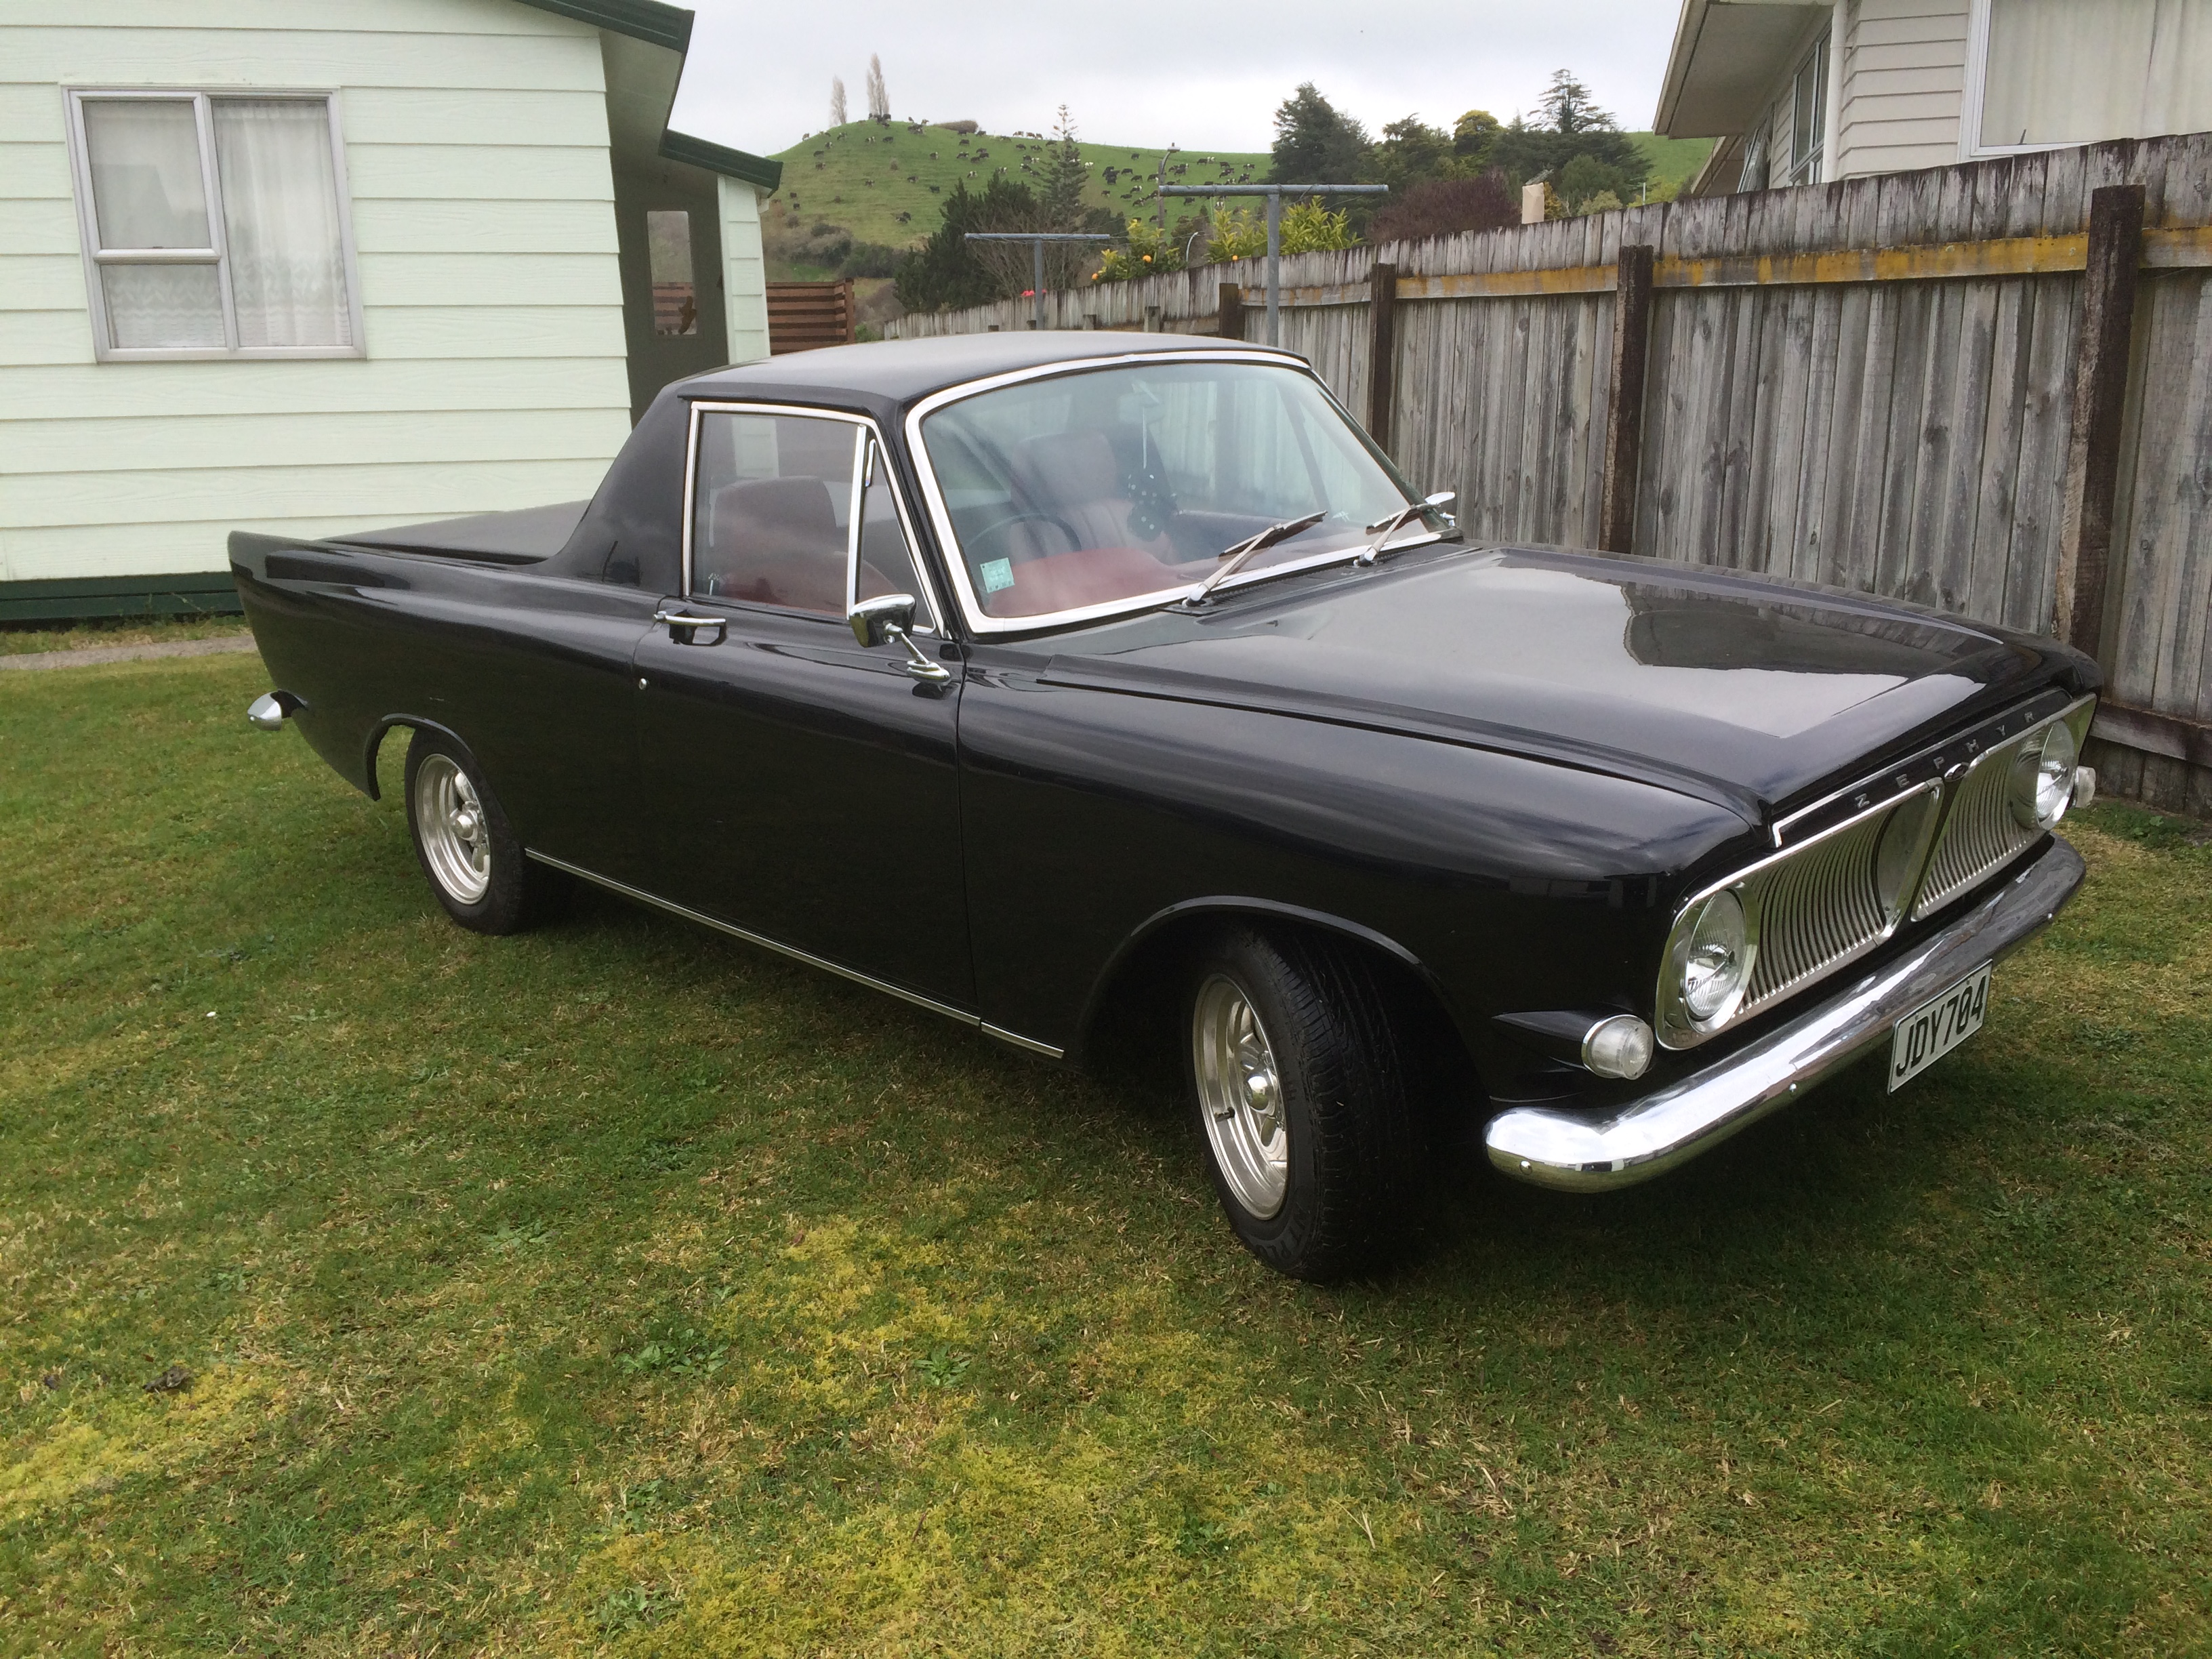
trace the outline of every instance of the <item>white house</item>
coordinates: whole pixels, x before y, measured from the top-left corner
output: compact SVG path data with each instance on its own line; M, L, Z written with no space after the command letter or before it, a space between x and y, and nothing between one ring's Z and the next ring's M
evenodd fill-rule
M1684 193L1710 195L1933 167L2023 150L2212 129L2212 0L1684 0L1655 125L1662 135L1721 138L1706 167Z
M758 204L778 182L780 165L667 130L693 14L649 0L0 0L0 618L232 606L224 537L234 526L311 534L579 498L592 492L644 403L672 378L769 351Z

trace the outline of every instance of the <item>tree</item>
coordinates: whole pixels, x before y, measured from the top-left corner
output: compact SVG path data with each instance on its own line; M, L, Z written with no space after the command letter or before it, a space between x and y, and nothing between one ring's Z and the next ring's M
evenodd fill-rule
M1369 169L1374 178L1391 187L1393 199L1421 180L1453 176L1458 169L1452 139L1440 130L1425 125L1413 115L1385 125L1381 141L1371 149Z
M1469 110L1461 116L1454 126L1452 145L1455 153L1467 164L1478 169L1486 168L1489 164L1489 149L1504 127L1495 116L1485 110Z
M880 123L887 123L890 118L890 106L878 55L872 54L866 79L869 118Z
M1541 123L1519 118L1492 137L1485 154L1488 164L1503 170L1508 184L1515 188L1542 176L1556 185L1559 173L1577 157L1586 156L1609 172L1598 188L1611 188L1626 200L1649 178L1649 161L1609 113L1597 107L1588 90L1568 70L1556 71L1538 111Z
M1037 190L1049 229L1071 232L1084 229L1085 208L1084 197L1089 179L1089 164L1083 159L1067 107L1060 106L1053 144L1046 154Z
M1610 205L1618 207L1628 194L1634 193L1636 181L1631 182L1625 169L1607 165L1591 155L1585 153L1576 155L1559 169L1555 185L1559 193L1573 213L1599 210L1589 205L1595 198L1611 197Z
M846 125L848 120L846 89L841 77L833 76L830 102L830 125L833 129Z
M1311 82L1305 82L1275 112L1272 179L1285 183L1359 183L1367 170L1370 147L1367 133L1359 122L1338 112Z
M1474 177L1425 179L1416 182L1401 197L1394 196L1373 217L1367 232L1369 240L1377 245L1391 240L1414 240L1472 231L1490 231L1519 223L1520 206L1500 171L1492 169Z
M896 293L902 307L909 312L960 308L1017 295L1030 286L1030 248L1023 244L969 244L964 239L969 232L1017 232L1044 228L1040 204L1028 186L994 175L979 192L970 192L963 180L942 205L940 226L921 247L900 261L896 272Z
M1565 68L1555 71L1537 107L1552 132L1569 136L1586 131L1618 131L1618 125L1612 114L1598 107L1588 88Z

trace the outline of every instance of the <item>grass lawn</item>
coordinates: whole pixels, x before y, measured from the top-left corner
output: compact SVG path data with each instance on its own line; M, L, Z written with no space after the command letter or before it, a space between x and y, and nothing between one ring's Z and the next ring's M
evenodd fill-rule
M1868 1066L1667 1182L1593 1200L1470 1180L1417 1259L1384 1281L1323 1291L1273 1279L1233 1243L1179 1115L1156 1100L1045 1066L900 1005L611 901L535 936L488 941L447 924L415 869L398 807L354 795L295 736L252 733L242 709L265 683L252 659L206 658L8 677L0 702L0 1651L11 1653L1294 1654L2177 1654L2212 1652L2212 851L2163 819L2106 806L2075 828L2092 884L2045 939L2002 968L1987 1030L1894 1099Z
M198 616L84 619L0 626L0 655L52 653L58 651L185 641L244 634L248 627L243 617L236 614L209 614Z

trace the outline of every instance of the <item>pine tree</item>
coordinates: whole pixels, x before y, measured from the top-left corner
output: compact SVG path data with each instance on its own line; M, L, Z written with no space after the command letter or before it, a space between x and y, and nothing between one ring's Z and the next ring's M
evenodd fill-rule
M846 89L841 77L833 76L830 102L830 124L833 128L841 127L848 123L848 119Z
M1067 107L1063 104L1059 109L1053 144L1045 159L1039 182L1039 194L1048 226L1055 231L1076 231L1083 228L1084 196L1088 181L1088 164L1083 160Z
M1273 148L1273 178L1283 183L1358 183L1368 162L1369 137L1359 122L1336 111L1312 82L1305 82L1274 112L1276 137Z
M1613 115L1599 107L1589 88L1564 67L1554 73L1537 109L1547 118L1551 131L1562 136L1594 131L1618 131L1618 125Z
M878 55L872 54L866 81L866 89L870 119L886 124L890 118L890 107Z

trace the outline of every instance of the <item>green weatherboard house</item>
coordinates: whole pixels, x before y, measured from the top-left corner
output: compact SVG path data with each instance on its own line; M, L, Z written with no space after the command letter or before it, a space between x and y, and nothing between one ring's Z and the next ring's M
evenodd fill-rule
M236 526L309 535L587 496L653 392L675 378L769 351L758 205L778 182L780 165L667 129L694 15L648 0L123 0L73 21L68 8L1 7L0 237L0 619L234 608L224 538Z

